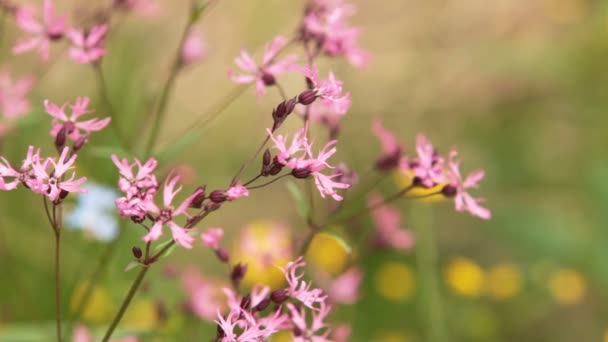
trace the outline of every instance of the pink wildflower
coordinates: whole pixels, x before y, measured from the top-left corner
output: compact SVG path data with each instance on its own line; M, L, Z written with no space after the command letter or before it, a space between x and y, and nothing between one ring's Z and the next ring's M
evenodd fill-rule
M186 38L182 47L181 56L181 61L182 65L186 66L194 64L199 62L206 57L208 52L207 47L201 36L199 32L195 30L191 30L188 34Z
M220 242L224 235L224 232L222 228L208 228L205 232L201 234L201 238L204 245L207 247L214 249L218 249L220 246L219 247Z
M223 300L223 295L220 290L220 284L216 281L204 278L198 270L193 268L189 268L185 272L182 278L182 284L189 298L188 305L194 314L205 320L211 321L216 318L217 310L225 307Z
M332 307L321 301L321 303L318 311L312 311L312 321L309 326L306 317L306 311L302 308L289 303L287 304L290 314L291 320L294 325L293 334L293 342L332 342L328 337L330 330L326 329L328 326L324 321L331 310Z
M334 326L332 330L331 337L333 342L347 342L351 340L352 328L350 325L346 324L339 324L341 325Z
M1 162L0 163L0 190L7 191L15 189L19 183L23 183L26 187L31 188L36 186L37 184L36 178L33 171L33 165L40 160L39 149L34 153L34 147L29 145L26 157L22 162L22 164L19 170L15 170L4 157L0 157ZM8 184L3 177L7 177L14 178Z
M170 228L173 238L177 243L185 248L192 248L192 244L195 238L188 234L189 230L177 224L174 220L177 216L184 215L189 218L187 211L192 201L202 190L198 190L185 200L175 210L172 206L173 198L182 190L181 186L176 189L177 182L179 181L179 176L171 177L169 175L165 181L163 192L163 207L162 209L155 205L151 198L142 203L148 213L157 215L152 226L147 234L142 239L147 242L157 240L162 234L162 228L165 224Z
M276 156L278 162L283 165L292 168L297 168L301 158L294 156L298 153L306 150L307 139L306 138L306 129L302 128L297 131L292 140L291 146L287 147L287 137L280 134L275 137L270 129L266 129L274 143L276 148L279 152Z
M26 97L33 85L34 81L32 77L28 77L22 78L13 82L8 72L2 71L0 74L0 113L10 119L24 115L30 111L30 103Z
M130 164L126 158L120 159L114 154L111 157L113 162L119 170L121 176L119 179L119 189L125 193L128 198L138 195L152 195L158 190L158 184L156 176L152 173L158 164L157 159L151 158L143 164L138 160L136 158L134 163ZM133 167L137 165L137 173L133 173Z
M112 118L108 117L101 119L95 118L85 121L77 121L81 116L92 112L86 109L89 103L89 97L78 97L74 105L71 105L72 113L69 117L65 112L65 106L68 104L64 104L60 107L48 100L44 100L44 105L48 114L54 117L51 130L50 132L53 137L56 137L63 129L66 135L66 136L75 141L83 137L85 138L93 132L99 131L106 127Z
M484 171L480 169L475 171L470 174L463 180L460 173L459 166L460 161L456 160L457 156L457 152L453 150L450 152L448 166L449 166L448 177L451 183L446 188L451 186L453 188L446 191L444 187L444 193L448 193L450 195L454 194L455 209L460 212L467 211L473 215L487 220L491 218L491 211L478 204L484 200L479 198L474 198L466 192L466 189L473 188L478 188L478 184L485 175Z
M31 189L35 192L46 195L50 200L54 201L58 199L60 195L66 194L72 192L86 192L86 189L80 187L87 179L85 176L75 180L75 173L72 173L70 177L65 179L64 175L72 168L77 156L76 154L72 154L68 159L69 148L65 147L62 151L60 156L57 161L53 158L48 158L42 163L37 157L32 165L35 181L31 182ZM53 170L48 171L48 166L53 166Z
M60 39L67 27L66 22L67 18L64 16L56 16L53 1L51 0L44 0L42 10L42 23L36 20L35 10L28 7L21 7L17 9L16 16L16 22L19 27L26 32L31 34L32 37L17 43L13 48L13 53L22 53L33 49L38 48L42 59L47 61L49 54L49 48L51 41Z
M340 127L341 121L350 107L351 101L349 97L348 99L341 103L341 106L333 106L330 102L329 104L325 101L316 101L307 106L297 106L297 113L303 117L308 111L308 117L313 121L326 126L330 131L330 133L334 133L338 131Z
M438 156L433 146L425 136L421 134L417 136L416 144L416 148L418 159L412 162L411 164L416 176L422 185L428 188L430 188L445 181L445 175L443 170L444 160L442 157Z
M372 131L380 141L382 148L382 155L376 162L376 167L381 170L389 170L397 167L400 163L402 156L402 147L393 133L382 126L382 120L378 118L374 122L372 126Z
M328 298L332 303L347 304L355 304L359 298L359 290L363 277L363 272L357 267L352 267L334 279L333 280L328 288L327 287Z
M311 151L311 144L307 144L307 152L310 159L308 159L306 169L310 170L315 180L315 184L320 193L321 197L330 196L336 201L340 201L344 198L338 194L335 189L349 189L350 184L332 180L332 179L341 176L336 174L329 176L319 172L327 168L334 168L328 164L327 161L336 151L334 146L336 142L335 140L327 143L325 147L320 151L317 157L314 157Z
M389 246L397 250L405 251L410 249L414 246L415 240L411 231L401 227L401 222L402 220L400 210L385 204L371 211L371 216L376 227L376 242L383 246ZM376 194L370 194L368 201L369 207L377 205L383 201L382 197Z
M104 55L106 54L106 50L103 46L103 40L108 28L108 24L103 24L101 25L96 25L88 32L71 28L66 32L67 36L71 40L73 45L69 50L70 57L75 61L79 63L85 64L97 61Z
M288 39L282 36L277 36L270 44L266 46L263 56L262 62L259 66L246 50L242 50L240 56L235 58L235 62L243 73L235 75L229 70L229 76L233 82L244 84L255 83L256 87L256 92L260 97L266 93L266 87L276 84L276 77L281 74L295 69L296 55L290 55L280 60L276 60L277 55L288 43Z
M311 289L312 283L302 280L304 273L297 274L299 268L304 267L306 264L301 256L294 261L289 262L284 268L280 268L283 272L289 286L287 290L289 296L298 300L311 309L316 310L315 303L323 304L327 297L323 295L323 291L317 288Z
M343 91L342 86L343 82L336 79L335 75L331 71L329 74L328 79L324 80L320 79L317 66L313 65L314 66L304 68L303 73L313 87L313 89L318 97L320 97L327 106L331 106L334 111L338 114L345 114L351 104L350 97L350 93L341 94Z
M236 185L231 187L226 191L227 200L232 201L237 199L241 197L246 197L250 194L249 193L248 189L244 186L239 184Z

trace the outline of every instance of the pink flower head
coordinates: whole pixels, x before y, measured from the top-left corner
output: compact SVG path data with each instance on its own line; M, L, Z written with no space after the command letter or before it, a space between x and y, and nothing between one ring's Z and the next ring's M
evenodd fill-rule
M62 151L59 159L48 158L42 162L36 157L32 166L35 179L30 184L33 191L47 196L50 200L54 201L58 199L60 195L64 196L71 192L86 192L86 189L80 187L87 179L85 176L75 180L75 172L68 178L63 176L71 169L78 155L72 154L68 159L69 148L65 147ZM49 171L49 166L53 166L52 170Z
M38 182L34 173L33 166L34 164L39 162L40 158L40 149L34 151L34 147L29 145L26 157L22 162L21 168L16 171L4 157L0 157L0 190L7 191L15 189L19 183L23 183L28 188L32 189L38 187ZM4 177L14 178L10 182L6 183Z
M372 131L380 141L382 148L382 155L376 162L376 167L381 170L389 170L399 166L402 156L402 147L393 133L385 128L384 127L380 118L377 118L372 125Z
M331 337L333 342L347 342L351 340L352 328L350 325L346 324L341 324L333 327Z
M414 246L415 240L411 231L401 227L401 213L398 209L385 204L371 211L371 216L376 227L376 242L382 246L389 246L397 250L405 251L410 249ZM369 195L368 203L370 207L375 206L382 202L383 198L376 194Z
M445 181L446 178L443 170L444 164L444 159L437 154L432 144L424 135L421 134L417 136L416 144L416 148L418 159L412 162L411 164L414 171L415 175L423 186L430 188Z
M306 316L306 311L304 308L298 307L290 303L287 304L294 327L293 332L293 342L332 342L328 338L330 331L327 324L324 321L331 310L331 306L322 301L318 310L319 311L312 311L312 320L309 326Z
M96 25L88 32L72 28L68 29L66 33L73 45L69 50L70 57L75 61L79 63L85 64L97 61L104 55L106 54L106 50L103 46L103 40L108 28L108 24L104 24L100 25Z
M205 320L211 321L215 318L218 310L224 308L223 295L220 287L221 285L216 281L204 278L198 270L193 268L189 268L184 273L182 280L182 284L189 298L188 305L194 314Z
M473 188L478 188L478 184L485 175L484 171L480 169L469 174L463 181L459 168L460 161L457 160L457 152L453 150L450 152L448 166L449 166L448 175L450 186L455 189L455 195L454 200L456 210L460 212L467 211L473 215L487 220L491 218L491 213L489 209L482 207L479 203L484 201L484 199L478 198L474 198L466 192L466 189Z
M114 153L111 157L113 162L119 170L120 174L119 183L119 189L127 195L128 199L137 195L152 195L157 192L158 186L157 179L153 172L158 163L156 159L151 158L143 164L138 160L136 158L134 163L130 164L126 158L120 159ZM133 167L137 166L137 173L133 173ZM146 196L138 196L142 198Z
M350 97L341 102L339 106L335 106L325 101L316 101L307 106L299 105L296 108L298 114L303 117L308 113L308 117L313 121L327 127L330 131L330 133L338 132L342 119L350 107L351 103Z
M176 188L179 176L170 176L169 175L165 181L163 192L163 209L159 208L150 198L142 203L144 207L149 214L155 214L154 224L142 239L147 242L157 240L162 234L162 227L165 225L169 227L172 233L172 237L177 243L185 248L191 249L195 238L188 234L189 230L177 224L174 220L178 216L183 215L190 218L187 210L192 202L202 191L202 188L196 191L179 205L176 209L173 208L172 203L175 196L181 191L182 187L180 186Z
M243 73L236 75L229 71L229 76L233 82L243 84L256 83L256 92L260 97L266 93L266 87L276 84L276 76L295 69L297 56L295 55L290 55L280 60L276 60L277 55L288 43L288 39L282 36L277 36L270 44L266 46L263 56L262 62L259 66L246 50L242 50L240 56L234 59L236 64Z
M297 274L299 268L304 267L306 264L301 256L294 261L289 262L284 268L280 268L283 272L289 286L287 290L289 296L298 300L306 306L314 310L319 309L315 307L316 302L323 306L327 297L320 288L311 289L312 283L302 280L304 273Z
M327 168L334 168L328 164L327 161L336 151L335 145L336 141L335 140L327 143L325 147L320 151L317 157L314 157L311 151L312 144L307 144L306 149L309 157L306 168L311 171L311 175L314 177L316 185L321 197L330 196L336 201L340 201L344 198L338 194L335 189L348 189L351 184L334 181L333 179L341 175L337 174L329 176L319 172Z
M270 129L266 129L274 143L274 147L280 152L276 156L278 162L283 165L292 168L298 168L302 158L295 155L306 150L307 141L306 134L306 128L302 128L297 131L292 140L291 146L287 147L287 137L280 134L275 137Z
M337 79L332 71L329 74L328 79L324 80L320 79L317 66L313 65L312 67L305 67L303 71L304 74L312 85L316 93L316 96L320 97L326 105L331 107L338 114L345 114L351 104L350 93L341 94L343 91L342 86L343 82Z
M230 187L226 192L227 200L232 201L242 197L246 197L250 194L249 193L248 189L244 186L240 184Z
M207 247L214 249L218 249L220 246L219 247L220 242L224 235L224 232L222 228L208 228L205 232L201 234L201 238L204 245Z
M21 29L32 35L29 39L18 42L12 49L13 53L17 54L25 52L33 49L38 48L40 55L43 60L47 60L49 55L49 48L51 41L60 39L67 27L66 20L67 16L56 16L54 5L52 0L44 0L42 10L42 23L36 19L36 11L28 7L21 7L16 10L16 23Z
M76 141L83 137L85 138L93 132L100 131L108 125L111 119L109 116L103 119L94 118L84 121L77 121L80 117L91 112L87 108L89 101L89 97L77 97L75 104L70 106L72 112L70 116L66 115L65 110L67 103L60 107L46 99L44 105L47 113L54 117L50 134L55 138L63 129L67 137L74 141Z
M332 303L347 304L355 304L359 298L359 290L363 277L363 272L357 267L352 267L334 279L333 280L327 290L328 298Z
M346 19L355 14L355 7L349 4L345 4L341 1L313 1L309 7L303 22L303 34L305 39L311 39L316 41L318 45L325 54L332 57L336 57L343 56L353 65L357 67L363 67L367 65L369 61L369 54L361 49L358 44L358 40L361 29L351 27L346 23Z
M194 64L199 62L207 56L208 50L207 46L203 40L201 35L198 31L194 30L190 30L186 38L182 47L181 56L181 63L185 66Z
M30 111L30 103L26 96L32 88L34 81L32 77L27 77L19 79L13 82L8 72L0 71L0 114L3 114L7 118L12 119L24 115Z

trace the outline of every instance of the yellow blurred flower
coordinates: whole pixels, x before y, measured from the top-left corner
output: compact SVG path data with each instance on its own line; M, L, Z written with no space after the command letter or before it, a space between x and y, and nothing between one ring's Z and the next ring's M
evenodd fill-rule
M571 305L579 303L585 295L586 289L586 280L580 273L575 270L567 268L561 268L550 275L548 282L549 291L555 300L560 304L567 305Z
M344 270L351 258L352 251L349 245L340 237L336 234L322 232L315 235L310 245L306 254L306 260L308 264L315 268L317 268L331 274L337 274Z
M450 261L444 270L444 274L445 280L450 289L459 295L466 297L478 297L482 295L485 283L485 274L482 268L473 261L464 257L457 257Z
M407 342L408 340L407 336L401 333L392 331L384 331L386 332L382 332L372 341L383 342Z
M83 321L90 323L97 323L106 322L111 319L113 314L115 313L116 307L112 301L107 291L103 288L99 286L93 286L86 306L80 310L82 310L80 317ZM79 306L87 288L88 283L86 282L78 285L70 298L70 308L72 312L75 312Z
M289 230L285 227L277 223L269 222L259 222L246 225L241 233L241 235L235 246L232 259L236 262L247 264L247 272L243 281L243 285L251 287L256 284L266 285L275 288L281 286L284 282L284 277L281 271L277 266L284 267L292 258L292 242Z
M413 171L397 169L394 173L394 178L399 190L411 185L414 177ZM429 195L435 193L440 192L444 185L445 184L440 184L436 186L431 188L417 187L412 188L414 189L409 190L406 196L422 196ZM429 202L435 202L442 201L447 198L441 194L437 194L419 199L420 201Z
M158 319L157 310L154 302L147 299L141 299L131 303L122 320L121 325L127 328L141 330L150 330L158 327L159 320Z
M499 300L505 300L517 296L521 290L521 274L518 268L514 265L510 263L504 263L493 266L487 273L487 278L486 276L488 294L492 297Z
M408 265L402 263L392 262L388 262L380 266L374 277L375 288L380 295L387 299L397 301L404 301L412 297L415 291L416 286L414 273Z
M289 330L284 330L274 334L270 337L269 342L288 342L292 341L292 332Z

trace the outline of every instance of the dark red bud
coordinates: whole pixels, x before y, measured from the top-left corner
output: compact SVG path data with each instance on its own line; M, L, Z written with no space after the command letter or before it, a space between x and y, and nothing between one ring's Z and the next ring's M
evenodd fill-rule
M312 172L311 170L303 168L299 169L293 169L291 173L295 178L302 179L309 177Z
M278 174L282 170L283 166L283 165L274 163L268 172L268 174L273 176Z
M240 305L241 308L245 310L249 310L249 307L251 303L251 296L248 294L242 298Z
M270 303L271 303L271 299L267 297L268 298L264 298L254 309L253 307L253 311L262 311L267 308Z
M278 304L280 304L289 299L289 297L288 292L284 289L279 289L274 291L273 291L270 296L270 299L274 302Z
M449 184L443 187L441 191L442 194L447 197L454 197L457 193L457 187Z
M221 203L227 200L227 196L224 190L216 190L212 192L209 197L211 200L212 201L216 203Z
M195 191L195 192L200 191L192 200L190 204L190 208L201 208L204 200L205 199L205 195L206 185L203 185L198 187Z
M297 98L299 103L303 105L309 105L313 103L316 99L317 98L316 91L312 90L308 89L310 90L306 90L299 94Z
M59 197L60 200L64 200L69 194L69 192L65 190L62 189L60 192Z
M55 138L55 146L58 151L61 151L65 145L67 138L67 131L66 127L62 127L58 132Z
M75 152L81 149L87 141L86 137L82 136L84 137L80 137L74 144L73 147L73 151Z
M264 72L261 78L265 86L271 86L275 84L276 84L276 80L274 76L272 74Z
M143 254L141 248L134 246L132 249L133 256L137 259L139 259L141 258Z
M237 263L232 269L230 277L233 284L237 288L240 283L240 282L244 277L247 271L247 265L245 264Z
M229 261L230 256L228 251L221 247L216 250L215 251L216 255L220 261L221 261L225 263Z
M270 165L271 161L272 161L272 157L270 152L269 149L266 149L263 155L262 162L263 166L267 166Z

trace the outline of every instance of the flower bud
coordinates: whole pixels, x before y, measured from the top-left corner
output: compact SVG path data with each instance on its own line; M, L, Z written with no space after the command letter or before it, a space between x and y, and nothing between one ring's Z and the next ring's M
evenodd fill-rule
M199 192L192 200L189 207L192 208L196 208L200 209L202 206L205 196L206 185L203 185L198 187L195 191L195 192L199 191Z
M245 310L249 310L249 307L251 303L251 297L249 293L242 298L240 305L241 308Z
M133 248L132 246L132 251L133 255L136 259L140 259L141 258L143 254L141 248L134 246Z
M74 142L73 148L74 153L75 152L81 149L87 141L87 139L84 135Z
M221 247L216 250L215 249L215 253L218 258L221 262L227 263L229 260L229 252L225 249Z
M262 162L263 166L266 166L270 165L272 157L270 152L269 149L266 149L263 155Z
M293 169L291 173L295 178L302 179L309 177L312 172L312 171L306 168L301 168L299 169Z
M457 193L457 187L454 186L450 184L447 185L446 185L442 188L441 193L446 197L450 197L448 198L454 197Z
M55 138L55 146L59 152L60 151L61 151L65 145L67 138L67 131L66 127L62 127L58 132Z
M244 277L247 271L247 265L245 264L237 263L233 268L230 275L231 280L235 288L239 286L240 282Z
M253 308L253 311L262 311L267 308L270 303L271 303L271 299L267 297L268 298L264 298L257 306Z
M272 74L265 72L263 72L261 79L263 82L265 86L271 86L275 84L276 84L276 80L274 76Z
M227 200L227 196L225 191L223 190L216 190L212 192L209 197L214 203L221 203Z
M313 103L316 99L317 98L316 91L312 90L306 90L299 94L297 98L299 103L303 105L309 105Z
M270 296L270 299L274 302L278 304L280 304L289 299L289 297L288 292L284 289L279 289L274 291L273 291Z

